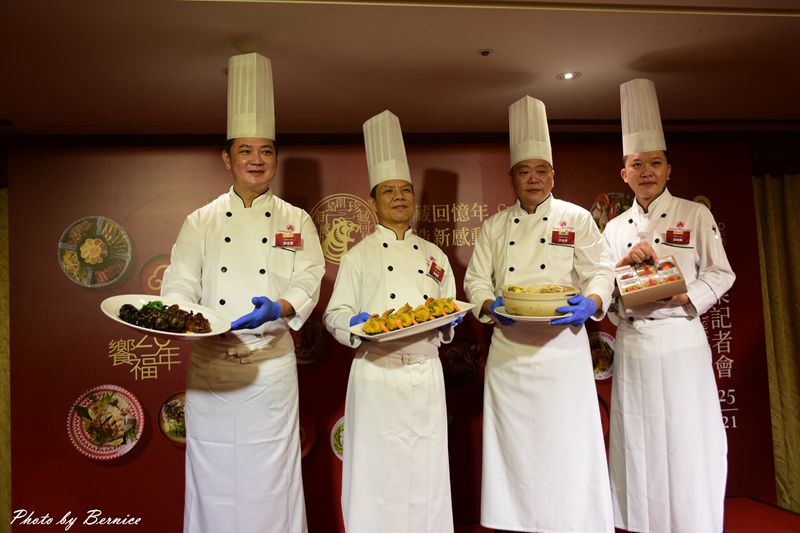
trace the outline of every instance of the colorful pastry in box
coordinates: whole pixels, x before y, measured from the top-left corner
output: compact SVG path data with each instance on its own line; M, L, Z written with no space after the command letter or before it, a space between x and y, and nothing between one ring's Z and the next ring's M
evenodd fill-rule
M686 292L686 285L682 274L673 256L666 256L654 262L646 262L631 266L618 267L615 272L617 284L622 301L627 308L667 298Z

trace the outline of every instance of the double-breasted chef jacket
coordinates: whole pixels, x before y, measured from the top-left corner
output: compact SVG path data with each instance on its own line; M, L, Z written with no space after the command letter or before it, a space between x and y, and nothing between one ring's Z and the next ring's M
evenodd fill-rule
M318 301L320 281L324 273L324 260L314 224L306 212L267 192L254 199L249 209L231 187L230 191L189 215L182 226L163 279L162 294L205 305L232 321L253 310L252 296L266 296L273 300L284 299L293 305L296 314L249 330L239 330L193 342L188 372L185 409L187 432L184 532L198 533L301 532L307 531L301 473L296 362L289 328L300 329ZM293 248L277 247L275 237L278 232L301 233L301 245Z
M584 327L553 326L548 323L518 323L505 327L495 326L487 362L484 395L481 524L488 528L523 531L614 531L603 436L588 338ZM465 291L480 320L490 321L479 313L483 301L496 299L505 285L527 285L539 282L578 286L584 295L597 294L604 303L593 318L601 319L610 301L613 284L613 268L598 228L587 210L550 196L529 215L518 203L488 218L482 225L465 278Z
M615 263L627 254L629 249L641 240L647 240L659 257L674 256L685 278L690 303L680 307L657 301L627 309L620 300L621 319L617 331L613 369L610 445L610 468L616 525L629 531L658 532L720 532L723 528L723 507L727 468L727 446L708 341L699 317L717 303L733 284L735 277L725 253L719 229L710 211L704 205L672 196L666 189L644 209L637 203L607 224L603 235Z
M351 317L362 312L377 314L409 304L415 308L429 298L455 297L455 282L448 258L437 246L407 230L400 241L393 230L378 225L375 231L347 252L342 258L333 292L324 317L327 329L344 345L357 348L349 376L345 408L342 507L345 527L348 533L444 533L453 531L447 444L447 419L443 373L437 350L442 342L450 342L453 332L452 327L442 332L435 330L394 341L378 342L363 341L349 332ZM445 271L440 281L430 274L433 263Z

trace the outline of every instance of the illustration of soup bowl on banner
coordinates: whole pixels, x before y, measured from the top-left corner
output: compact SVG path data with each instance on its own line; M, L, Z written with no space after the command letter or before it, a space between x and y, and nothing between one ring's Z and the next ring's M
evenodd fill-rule
M502 293L505 311L511 315L530 317L554 317L562 314L555 311L559 307L568 306L568 299L580 293L578 289L574 287L556 284L534 284L525 286L515 285L510 285L503 288Z

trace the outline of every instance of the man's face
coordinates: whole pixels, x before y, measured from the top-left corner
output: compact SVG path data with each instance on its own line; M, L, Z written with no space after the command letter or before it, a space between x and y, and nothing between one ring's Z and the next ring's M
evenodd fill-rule
M551 192L554 185L554 170L548 162L540 159L523 160L515 165L511 171L512 182L515 193L523 208L528 209L532 209L544 201Z
M626 157L625 167L621 171L622 178L630 187L639 200L648 202L657 196L663 191L670 176L671 167L667 162L665 153L661 150L631 154Z
M257 138L236 138L231 148L230 155L223 150L222 156L225 166L233 175L235 190L260 194L268 189L277 169L277 158L274 143L271 139Z
M369 206L376 212L379 222L383 224L409 224L414 214L415 204L413 188L412 184L404 180L388 180L377 185L375 198L369 197Z

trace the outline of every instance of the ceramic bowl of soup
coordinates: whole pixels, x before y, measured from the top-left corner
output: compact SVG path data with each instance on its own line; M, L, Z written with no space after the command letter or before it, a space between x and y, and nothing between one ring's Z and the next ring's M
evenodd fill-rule
M556 284L534 284L530 285L510 285L503 288L502 292L505 310L512 315L523 316L546 317L559 315L555 308L569 305L567 300L580 292L577 288L569 286Z

